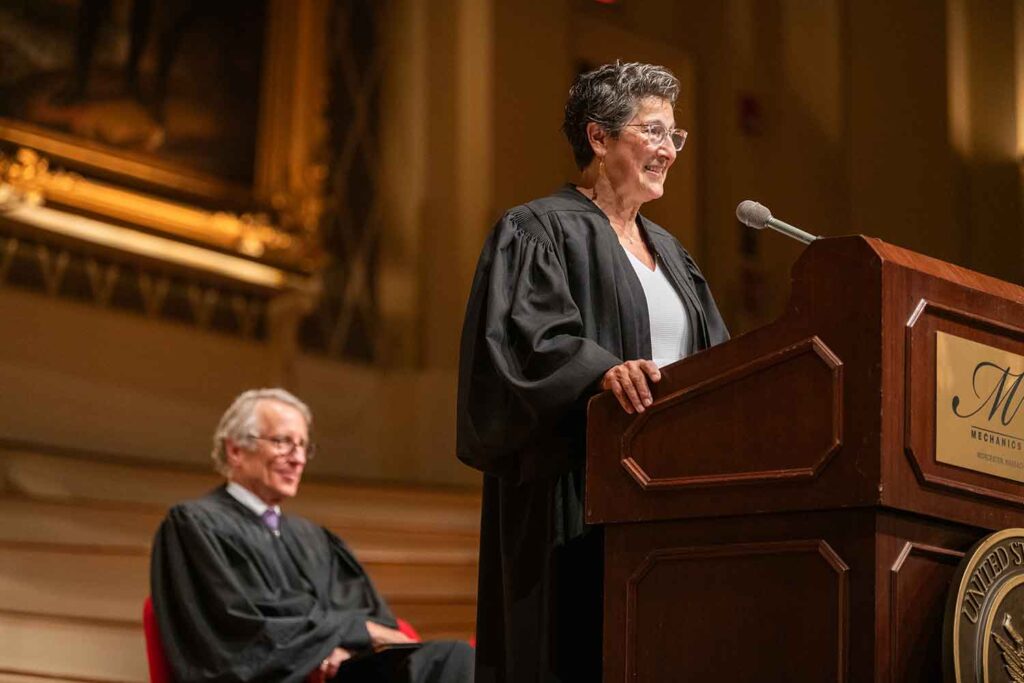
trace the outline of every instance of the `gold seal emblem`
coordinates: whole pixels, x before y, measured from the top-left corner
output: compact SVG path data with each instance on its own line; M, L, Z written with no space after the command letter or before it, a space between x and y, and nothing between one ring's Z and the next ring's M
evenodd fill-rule
M961 563L951 584L945 617L944 650L946 683L1024 683L1024 624L1024 529L1007 529L989 535L973 546Z

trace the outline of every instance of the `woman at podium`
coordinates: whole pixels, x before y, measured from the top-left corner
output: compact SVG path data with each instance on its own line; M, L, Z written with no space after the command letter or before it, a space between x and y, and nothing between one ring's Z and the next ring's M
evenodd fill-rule
M640 206L663 195L666 176L686 141L686 131L676 127L673 109L680 89L676 77L662 66L616 62L578 76L570 88L562 125L581 175L549 196L509 209L490 233L480 257L468 303L461 344L458 402L457 449L460 459L484 472L479 579L477 682L601 681L602 549L599 530L584 525L585 408L588 398L602 390L612 390L627 413L642 413L651 402L651 385L660 379L659 367L729 338L706 281L689 254L671 234L641 215Z

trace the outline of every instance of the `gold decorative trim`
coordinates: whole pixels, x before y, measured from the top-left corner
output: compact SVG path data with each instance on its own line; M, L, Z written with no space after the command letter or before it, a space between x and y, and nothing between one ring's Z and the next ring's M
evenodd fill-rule
M315 281L266 264L175 240L134 230L41 206L27 204L0 211L5 218L47 233L72 239L152 260L181 266L189 270L201 271L274 291L290 288L316 294L317 286ZM47 291L53 295L52 288L48 282Z
M129 191L83 177L76 173L52 169L49 159L30 149L21 148L13 156L0 153L0 187L7 186L6 192L0 192L0 198L16 194L31 204L53 203L195 242L203 242L252 258L293 261L310 269L314 264L310 254L303 254L302 244L294 237L276 228L264 214L236 214L220 211L214 212Z
M46 155L87 168L116 173L156 186L164 186L193 196L219 201L243 202L251 198L251 194L245 186L226 182L218 178L163 162L135 159L128 153L107 151L97 145L71 136L23 122L0 118L0 138L14 145L38 150Z

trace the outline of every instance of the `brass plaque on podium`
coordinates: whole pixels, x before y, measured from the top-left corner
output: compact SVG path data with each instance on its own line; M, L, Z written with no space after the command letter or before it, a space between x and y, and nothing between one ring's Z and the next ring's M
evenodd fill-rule
M1024 414L1021 410L1024 397L1022 382L1024 375L1024 357L1019 355L942 332L936 332L936 421L935 456L937 461L1024 483Z

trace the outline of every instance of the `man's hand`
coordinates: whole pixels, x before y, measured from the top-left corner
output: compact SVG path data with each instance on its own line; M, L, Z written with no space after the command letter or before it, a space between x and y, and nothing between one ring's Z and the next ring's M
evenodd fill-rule
M611 390L614 394L622 407L628 414L641 413L653 402L648 381L655 383L661 380L661 373L657 366L652 360L641 360L627 361L609 369L602 378L601 386L602 390Z
M383 645L411 643L416 642L400 631L382 625L372 621L366 621L366 627L370 637L372 646L377 647Z
M306 683L323 683L336 675L341 664L352 657L352 653L344 648L339 647L334 649L327 659L323 660L319 668L306 679ZM375 648L382 645L405 643L415 642L400 631L384 626L372 621L366 621L366 627L371 639L371 646Z
M332 678L336 675L340 665L352 656L350 652L343 648L339 647L334 649L328 658L324 659L319 668L310 674L306 679L306 683L323 683L327 680Z

